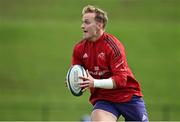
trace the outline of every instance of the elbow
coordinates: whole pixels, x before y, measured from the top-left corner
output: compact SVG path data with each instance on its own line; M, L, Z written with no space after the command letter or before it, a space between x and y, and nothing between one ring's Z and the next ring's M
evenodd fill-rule
M122 88L126 86L127 82L127 77L125 76L121 77L112 77L112 78L114 82L113 81L114 85L113 83L114 88Z

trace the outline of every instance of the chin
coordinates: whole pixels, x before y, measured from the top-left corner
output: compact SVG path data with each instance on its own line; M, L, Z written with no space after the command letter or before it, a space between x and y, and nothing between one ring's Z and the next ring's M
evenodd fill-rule
M87 36L83 36L83 39L87 40L91 38Z

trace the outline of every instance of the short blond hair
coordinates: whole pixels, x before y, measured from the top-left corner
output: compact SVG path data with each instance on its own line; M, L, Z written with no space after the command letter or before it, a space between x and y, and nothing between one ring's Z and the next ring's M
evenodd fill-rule
M95 13L96 14L95 19L98 23L99 22L103 23L103 27L104 29L108 21L107 13L101 9L91 5L88 5L84 7L82 11L82 15L86 14L87 13Z

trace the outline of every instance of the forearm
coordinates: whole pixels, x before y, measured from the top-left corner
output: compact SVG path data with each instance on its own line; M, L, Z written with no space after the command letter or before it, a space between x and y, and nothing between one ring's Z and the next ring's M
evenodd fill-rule
M97 88L111 89L115 88L116 86L116 85L113 79L111 78L107 79L94 79L94 87Z

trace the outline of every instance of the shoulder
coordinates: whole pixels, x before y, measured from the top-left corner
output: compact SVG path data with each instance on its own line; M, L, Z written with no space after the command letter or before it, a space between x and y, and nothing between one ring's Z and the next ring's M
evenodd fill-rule
M105 38L106 42L111 43L109 42L116 44L117 45L121 44L120 40L113 35L108 33L105 33Z
M109 49L115 56L116 57L120 56L121 52L125 49L124 48L122 44L119 39L117 39L114 35L106 33L105 38L104 39L107 44L106 43L107 47L108 49L109 47Z
M77 43L76 43L74 47L75 49L78 48L78 49L83 48L86 42L86 40L82 40L80 41Z

